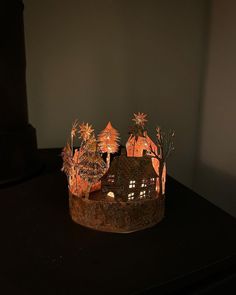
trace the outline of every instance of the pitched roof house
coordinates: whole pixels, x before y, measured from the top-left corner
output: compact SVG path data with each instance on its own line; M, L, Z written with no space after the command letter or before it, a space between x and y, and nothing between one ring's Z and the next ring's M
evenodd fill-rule
M107 194L107 196L114 198L121 201L129 201L142 199L154 197L156 196L156 183L157 175L153 167L152 163L151 158L147 156L139 157L127 157L124 153L119 156L114 158L108 171L101 179L102 185L102 191Z

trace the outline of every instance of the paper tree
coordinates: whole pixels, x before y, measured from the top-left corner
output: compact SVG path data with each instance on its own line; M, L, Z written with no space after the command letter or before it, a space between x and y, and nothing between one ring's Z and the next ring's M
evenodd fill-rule
M70 136L70 142L68 141L61 154L63 161L63 166L61 170L67 174L68 178L71 174L71 170L74 165L73 157L74 151L74 146L73 148L74 143L74 139L78 130L77 129L78 123L77 118L72 125Z
M65 147L64 147L62 152L61 154L63 161L63 165L61 171L65 172L65 175L66 173L67 177L69 177L71 170L72 165L73 167L73 162L72 151L69 143L67 143Z
M174 145L173 140L174 136L174 132L170 130L171 131L167 132L163 131L160 127L156 128L157 135L156 133L157 151L155 151L150 145L150 150L153 157L157 159L159 161L158 170L159 186L158 193L161 195L165 193L164 189L165 185L164 186L166 171L166 162L171 153L174 151Z
M77 119L73 122L71 130L71 153L73 156L74 137L75 138L78 131L78 124L79 124Z
M79 174L81 178L88 182L88 185L87 190L85 193L85 197L88 198L92 185L94 184L105 174L106 170L106 165L100 155L97 151L97 146L96 139L94 135L93 135L89 138L88 138L83 148L84 151L82 155L79 159L79 165L78 163L79 170Z
M70 139L65 147L62 152L63 164L62 170L67 176L68 180L69 188L71 192L78 196L88 196L90 191L100 190L101 186L101 182L99 181L106 171L106 165L99 153L97 151L97 145L93 127L87 123L83 123L79 125L78 120L75 120L72 126L70 134ZM74 150L74 141L78 133L80 140L81 138L80 148Z
M111 125L111 121L110 123L109 121L105 129L103 131L102 130L98 136L98 144L99 150L103 153L107 153L106 164L107 162L107 169L109 168L110 164L110 154L113 153L117 152L119 148L119 134L117 130Z

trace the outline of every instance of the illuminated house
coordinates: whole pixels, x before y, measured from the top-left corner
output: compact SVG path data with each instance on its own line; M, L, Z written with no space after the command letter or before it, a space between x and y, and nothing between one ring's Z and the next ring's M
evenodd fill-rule
M156 183L157 175L153 167L152 163L151 158L147 156L139 157L128 157L124 154L121 155L114 158L108 171L101 179L102 183L102 192L107 194L107 196L121 201L128 201L156 197Z
M151 156L154 154L150 151L153 150L156 154L158 151L158 149L156 145L147 134L147 132L144 132L144 136L138 136L137 139L132 135L131 134L126 144L127 156L128 157L143 157L143 156L146 152ZM152 164L155 171L158 176L159 170L159 160L153 156L152 160ZM164 167L162 177L162 183L163 191L165 190L166 172L166 167ZM159 178L156 178L156 190L159 194L159 187L160 189L159 182Z

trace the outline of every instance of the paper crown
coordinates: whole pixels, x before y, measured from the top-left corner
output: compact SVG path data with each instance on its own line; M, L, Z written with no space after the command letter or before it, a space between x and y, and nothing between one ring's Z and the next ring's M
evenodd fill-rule
M84 226L103 231L116 232L131 232L150 227L158 223L164 216L166 171L166 160L174 149L173 143L174 131L165 132L159 127L156 128L156 135L155 142L149 137L145 125L147 116L143 113L136 113L133 119L134 123L130 130L130 134L125 147L119 147L119 134L109 121L107 125L98 135L96 139L93 127L87 123L79 124L78 119L73 123L70 135L70 139L62 152L63 164L62 170L66 173L68 180L70 213L73 220L78 223ZM74 143L75 139L80 139L80 148L74 148Z

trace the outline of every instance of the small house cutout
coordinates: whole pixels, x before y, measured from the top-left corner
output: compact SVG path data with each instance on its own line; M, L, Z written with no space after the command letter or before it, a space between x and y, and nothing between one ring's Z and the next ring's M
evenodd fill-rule
M156 183L157 175L153 167L152 163L151 158L147 156L141 157L127 157L124 153L120 156L114 158L109 169L105 175L101 178L102 186L102 191L108 196L113 196L116 200L125 201L139 200L156 196Z

